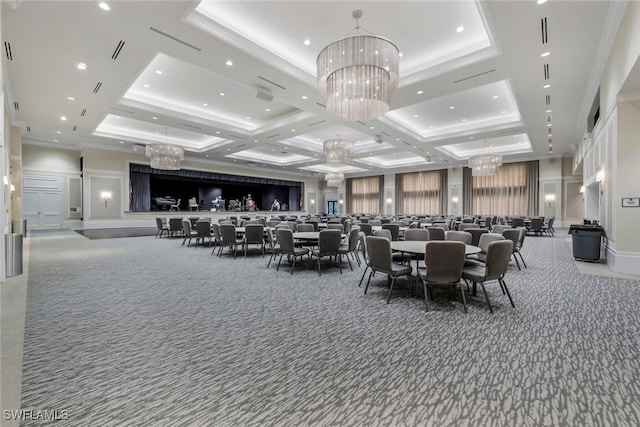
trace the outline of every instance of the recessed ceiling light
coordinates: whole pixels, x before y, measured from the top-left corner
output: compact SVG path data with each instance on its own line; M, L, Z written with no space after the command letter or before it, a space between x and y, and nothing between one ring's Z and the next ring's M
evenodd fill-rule
M474 139L474 137L472 136L470 136L469 139Z
M233 64L232 60L228 59L230 60L228 60L224 63L228 66L232 66Z
M270 112L271 110L268 108L265 109L266 112Z
M460 121L465 122L467 121L467 119L463 119Z
M370 127L371 131L372 130L376 128L373 126Z
M150 87L149 84L144 84L143 87L145 88L149 88Z
M224 92L220 92L219 95L221 96L225 96L225 93Z
M87 66L85 63L81 62L77 64L77 68L81 70L86 70Z
M124 141L119 141L120 144L124 144Z
M204 103L201 105L205 106L208 106L208 103Z
M547 124L547 127L551 127L553 125L551 124Z
M107 3L103 2L102 2L97 5L103 10L108 11L110 10L110 7Z
M399 52L399 57L403 57L403 53L401 52Z
M507 112L504 110L499 113L504 114Z
M464 27L463 26L459 26L458 28L457 26L456 32L460 33L464 31Z
M63 132L60 131L56 131L56 134L60 134Z
M246 120L250 120L252 118L250 116L246 116Z
M455 106L450 106L449 109L451 110L455 109Z
M545 85L544 84L543 88L546 88L544 89L549 88L552 86L549 84Z
M302 96L302 100L303 99L305 100L309 98L306 96Z
M216 134L220 134L221 132L220 131L216 131Z
M151 118L154 120L158 120L158 117L154 116Z
M413 115L413 118L417 118L420 116L417 115Z
M208 158L209 156L207 153L206 157Z
M430 125L429 128L432 129L435 127L432 125Z
M230 151L231 149L232 148L227 148L227 151Z
M56 143L60 141L56 139L54 139L53 142L57 142Z
M541 57L546 57L550 55L550 52L545 52L541 54Z
M309 46L311 43L309 39L305 39L303 43L305 44L303 45Z
M75 98L70 96L68 96L67 99L72 101L76 99Z
M424 93L424 91L423 90L419 90L418 92L417 90L417 94L420 95Z
M496 99L500 98L499 97L498 95L495 95L491 98Z
M545 111L546 113L550 113L553 111L550 109Z
M59 118L63 121L66 121L67 120L66 116L61 116L61 118Z
M291 132L295 132L295 129L291 129Z
M163 71L161 70L156 70L155 73L159 75L163 74Z
M547 0L537 0L537 4L539 5L543 4L547 2Z

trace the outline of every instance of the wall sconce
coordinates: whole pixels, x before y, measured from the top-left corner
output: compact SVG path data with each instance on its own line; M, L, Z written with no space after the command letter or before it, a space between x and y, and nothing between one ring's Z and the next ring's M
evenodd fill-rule
M387 198L386 201L386 203L390 205L391 203L392 205L392 200L391 198Z
M4 185L9 185L9 182L7 176L5 176L4 175L3 180Z
M313 205L315 204L315 200L314 199L310 199L310 204Z
M109 201L112 199L112 195L111 192L105 191L104 191L100 193L100 197L103 201L104 199L105 207L106 209Z
M602 183L604 180L604 171L602 168L601 170L597 172L596 177L596 181L600 183Z
M585 186L583 184L580 188L579 192L580 194L584 194L585 190Z
M15 187L12 183L10 186L10 190L12 193L15 192Z
M345 204L344 203L344 202L341 198L338 203L341 205Z
M549 203L549 207L551 207L551 203L555 201L556 199L556 198L555 194L546 194L545 197L545 202L547 202Z

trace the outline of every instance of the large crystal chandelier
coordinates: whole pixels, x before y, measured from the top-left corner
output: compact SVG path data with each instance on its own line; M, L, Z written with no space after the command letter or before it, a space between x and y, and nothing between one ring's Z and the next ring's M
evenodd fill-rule
M168 170L180 170L180 161L184 159L184 152L183 148L173 145L168 143L167 131L165 127L165 138L167 139L167 143L156 143L148 144L145 149L146 156L150 158L150 166L155 169Z
M331 117L342 120L363 121L380 117L388 112L390 95L397 89L399 76L399 49L388 40L372 34L363 36L359 34L334 42L321 51L317 58L318 91L327 98L327 111ZM362 10L356 10L351 14L356 21L355 31L359 31L358 20L362 15Z
M325 179L327 182L327 186L332 187L337 187L341 185L344 179L344 174L339 172L330 172L332 173L328 173L325 175Z
M498 155L485 155L481 156L473 157L469 159L468 165L472 170L472 176L483 176L494 175L498 173L498 167L502 165L502 156Z
M332 139L324 141L323 146L323 151L326 156L326 162L332 164L346 164L350 162L354 145L352 141L340 139Z

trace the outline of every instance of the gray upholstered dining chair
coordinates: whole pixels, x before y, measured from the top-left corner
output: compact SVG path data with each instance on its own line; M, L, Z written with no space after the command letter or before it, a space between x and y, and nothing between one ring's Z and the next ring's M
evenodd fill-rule
M486 282L496 281L499 283L503 294L506 293L513 308L516 308L504 279L504 277L507 271L510 258L513 252L513 242L505 237L505 240L494 241L489 244L487 250L486 261L484 265L479 265L463 268L462 275L463 278L472 282L474 287L474 294L477 283L481 285L491 313L493 314L493 310L485 286Z
M465 259L465 244L458 241L431 241L426 244L424 260L426 269L418 269L418 275L422 282L424 287L425 309L428 310L427 301L427 297L428 293L432 293L431 285L444 284L454 287L460 283ZM460 289L465 314L467 310L464 288L460 285Z
M230 254L232 251L235 260L238 246L243 246L243 240L236 237L236 227L232 224L223 223L219 226L222 242L222 246L218 256L221 257L223 252L224 247L229 247Z
M404 236L405 241L430 241L430 233L427 229L415 228L411 228L406 230Z
M390 239L393 241L397 241L399 240L400 232L400 225L398 224L391 223L387 224L382 224L381 226L383 230L389 230L391 233L392 238Z
M281 254L281 250L279 245L276 241L274 237L274 231L268 228L265 233L269 251L270 251L270 257L267 266L269 269L271 261L277 256Z
M472 237L470 233L465 231L450 231L452 230L445 232L445 240L448 241L457 241L462 242L469 245L471 244Z
M182 226L182 218L180 217L169 218L169 237L179 236L182 235L183 231Z
M373 234L373 229L371 224L361 222L359 225L362 232L364 232L366 236L372 236Z
M345 244L340 244L338 251L340 260L344 254L347 259L352 272L353 270L352 264L349 255L351 255L357 262L360 266L360 261L357 255L358 241L358 237L361 230L357 227L353 227L349 233L348 238L348 242Z
M463 230L469 233L470 233L472 237L471 241L471 245L476 246L478 246L482 234L489 233L489 230L485 228L470 228L470 229Z
M297 224L296 231L297 232L313 232L314 230L314 225L310 223L303 223L301 224Z
M366 273L370 268L370 264L368 254L366 243L366 236L364 232L360 231L358 236L359 244L359 248L361 252L363 260L365 264L365 268L362 275L361 279L360 279L358 287L361 287L363 281Z
M205 240L208 240L210 248L212 244L212 234L211 225L210 221L201 220L196 222L196 248L200 241L204 247L205 243Z
M494 241L505 240L505 238L503 235L495 233L486 233L481 236L478 245L480 249L479 253L475 254L474 258L468 259L465 266L473 266L478 265L476 262L485 263L486 259L487 250L490 243Z
M463 223L458 226L458 230L461 231L465 231L468 229L476 229L481 227L476 223Z
M512 229L513 227L503 224L496 224L498 225L493 225L491 232L498 234L502 234L504 230Z
M189 246L192 238L197 238L197 232L191 228L191 221L187 219L183 219L182 222L183 236L183 240L182 245L183 247L188 238L188 241L187 246Z
M391 247L391 241L385 237L367 236L366 241L367 252L369 256L369 266L371 270L364 292L366 294L371 281L371 277L376 273L382 273L391 279L389 291L387 299L387 303L389 303L394 286L398 277L403 276L410 277L413 267L393 262Z
M521 227L519 228L514 228L505 230L501 233L506 239L511 240L513 244L512 251L513 260L514 259L519 270L521 270L520 264L516 255L517 251L517 246L519 242L521 232L521 228L525 227Z
M223 247L221 234L220 231L220 224L216 223L212 223L211 226L213 237L214 242L213 243L214 247L212 251L212 254L214 254L217 247L218 248L220 252L221 251Z
M301 263L304 255L309 256L309 248L295 247L294 243L293 232L287 228L281 228L276 230L276 239L280 249L280 255L276 270L279 271L282 258L285 255L291 259L291 267L290 274L292 274L296 266L296 259L300 258Z
M155 237L162 237L162 235L166 233L168 238L169 234L169 229L166 218L164 217L157 217L156 219L157 231Z
M259 223L257 224L249 224L245 226L245 233L243 239L244 255L246 259L247 256L248 249L250 244L259 245L261 249L262 256L264 256L264 226Z
M330 260L334 257L339 267L341 275L342 273L342 268L340 259L340 255L338 250L340 246L342 234L339 229L327 229L319 232L318 247L311 251L311 259L315 259L314 263L317 263L319 276L321 273L321 259L328 256Z
M431 227L428 227L425 229L429 231L429 236L431 241L438 240L445 240L445 229L441 227L435 226Z

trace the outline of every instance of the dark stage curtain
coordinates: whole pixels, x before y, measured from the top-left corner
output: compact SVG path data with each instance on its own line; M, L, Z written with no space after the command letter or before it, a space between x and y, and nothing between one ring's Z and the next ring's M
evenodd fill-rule
M130 199L131 203L130 210L133 212L146 212L150 211L150 174L146 173L132 172L130 174Z

